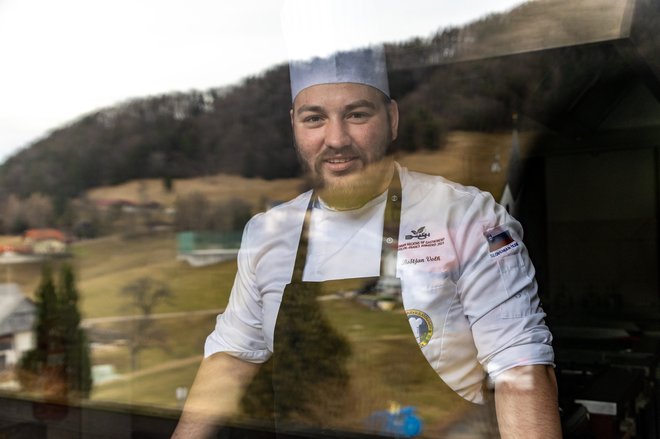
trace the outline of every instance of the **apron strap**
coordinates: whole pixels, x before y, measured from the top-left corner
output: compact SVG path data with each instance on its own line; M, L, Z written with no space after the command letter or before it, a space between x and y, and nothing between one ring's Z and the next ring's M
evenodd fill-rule
M394 253L395 258L398 251L398 243L402 197L402 188L398 170L395 166L393 175L388 190L384 218L380 265L380 276L385 274L395 277L396 273L396 264L394 264L394 273L387 273L392 270L387 266L388 257ZM318 197L315 191L311 197L305 213L297 250L291 282L302 282L303 274L307 256L307 251L309 239L309 225L313 208L317 203Z

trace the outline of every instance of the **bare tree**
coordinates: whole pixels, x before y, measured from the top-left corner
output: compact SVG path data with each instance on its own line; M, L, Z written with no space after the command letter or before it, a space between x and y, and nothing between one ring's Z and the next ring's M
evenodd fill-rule
M53 204L50 198L40 193L33 193L23 202L23 208L24 216L28 225L32 228L37 228L52 227L54 216L54 209Z
M7 199L3 209L3 220L6 229L5 232L12 233L18 233L23 231L27 226L22 209L22 204L19 198L15 194L11 194Z
M156 307L162 303L172 303L173 294L170 288L166 283L147 277L141 277L124 286L121 293L130 300L123 308L127 310L139 309L139 317L134 320L129 337L132 370L137 370L139 366L139 353L146 348L157 347L164 350L169 351L165 333L154 325L153 312Z

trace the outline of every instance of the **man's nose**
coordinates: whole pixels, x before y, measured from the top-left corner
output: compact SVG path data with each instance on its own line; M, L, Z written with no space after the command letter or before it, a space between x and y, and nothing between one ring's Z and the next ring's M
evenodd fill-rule
M336 120L330 119L326 125L325 142L327 147L334 148L342 148L351 144L351 141L346 124L343 120Z

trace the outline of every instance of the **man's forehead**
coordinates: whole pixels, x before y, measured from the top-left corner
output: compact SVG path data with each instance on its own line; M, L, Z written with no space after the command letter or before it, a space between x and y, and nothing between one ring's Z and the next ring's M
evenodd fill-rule
M330 84L318 84L304 89L297 95L293 103L293 108L297 110L302 107L352 106L370 106L376 108L383 99L382 93L378 90L368 85L353 83L334 83Z

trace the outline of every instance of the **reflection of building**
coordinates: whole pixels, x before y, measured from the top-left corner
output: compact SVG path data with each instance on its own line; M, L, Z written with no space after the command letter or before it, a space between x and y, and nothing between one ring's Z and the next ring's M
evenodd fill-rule
M119 210L127 213L131 213L135 212L138 208L137 203L129 200L121 199L101 199L97 200L93 200L97 208L102 211L107 211L113 209Z
M158 212L164 209L163 205L155 201L140 203L125 199L97 199L93 201L98 210L105 211L116 210L125 213L134 213L147 211Z
M33 335L32 330L35 318L36 308L33 302L24 296L19 287L15 284L0 284L0 370L10 367L16 364L24 352L30 350L33 346Z
M55 229L30 229L25 232L24 237L24 244L32 249L32 252L36 254L59 254L66 253L67 249L67 241L64 233Z
M182 260L195 267L204 266L235 259L241 242L242 232L219 232L201 231L195 232L191 231L183 232L177 234L177 259Z

